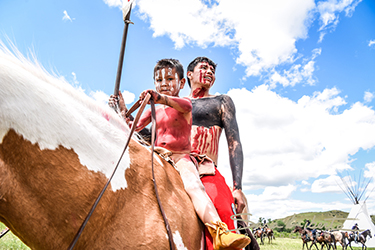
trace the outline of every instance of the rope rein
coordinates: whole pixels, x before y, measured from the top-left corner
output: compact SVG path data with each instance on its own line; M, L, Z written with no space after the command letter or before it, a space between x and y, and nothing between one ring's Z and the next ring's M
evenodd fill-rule
M156 137L156 117L154 101L153 99L150 100L151 104L151 113L152 127L151 132L151 145L152 149L151 151L152 157L151 155L152 173L152 177L156 196L160 210L163 217L168 235L170 248L171 250L175 250L175 245L173 239L173 237L168 220L163 209L159 195L155 178L154 170L154 166L153 162L154 158L153 156Z
M150 100L151 96L150 94L147 94L141 105L139 101L138 101L131 107L127 113L127 115L131 115L129 111L133 112L135 110L140 106L140 108L133 122L133 124L122 153L110 177L97 198L92 207L90 211L86 217L68 248L68 250L72 250L77 242L94 211L107 188L112 179L127 148L134 132L139 119L147 103L150 101L151 105L152 119L152 139L151 143L152 147L151 153L152 175L155 192L159 207L165 223L167 232L169 237L169 244L171 250L175 250L175 246L173 240L173 238L168 221L161 203L156 184L154 173L154 166L153 162L154 148L156 133L156 124L155 105L153 99Z

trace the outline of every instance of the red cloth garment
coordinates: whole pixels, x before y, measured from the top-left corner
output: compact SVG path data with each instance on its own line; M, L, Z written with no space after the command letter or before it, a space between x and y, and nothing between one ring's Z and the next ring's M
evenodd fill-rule
M209 175L201 177L201 180L204 186L205 186L206 192L211 199L222 221L226 223L229 230L235 229L234 222L231 218L232 215L234 215L232 208L232 204L234 204L234 199L232 193L230 189L226 183L224 178L216 168L215 175ZM208 230L205 226L205 232L206 250L213 250L212 238L208 231Z

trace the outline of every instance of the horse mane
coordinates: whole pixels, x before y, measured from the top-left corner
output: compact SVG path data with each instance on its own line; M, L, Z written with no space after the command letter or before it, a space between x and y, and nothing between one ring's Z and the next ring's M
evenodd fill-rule
M93 99L71 85L62 77L48 73L32 54L32 59L26 57L11 43L9 49L0 39L0 144L10 128L34 144L38 144L41 150L48 149L52 150L62 146L68 149L72 149L77 153L82 164L87 166L91 170L103 172L108 177L111 173L121 154L126 140L129 135L130 129L124 120L110 107ZM126 188L126 181L124 181L124 171L129 165L129 160L124 159L120 165L117 176L112 180L112 189ZM133 139L139 139L136 134Z

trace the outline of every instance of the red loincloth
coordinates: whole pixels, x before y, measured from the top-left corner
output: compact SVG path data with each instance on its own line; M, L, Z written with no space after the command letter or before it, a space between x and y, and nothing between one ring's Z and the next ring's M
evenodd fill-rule
M234 214L231 206L234 204L234 199L231 191L226 183L224 178L216 168L215 175L210 175L204 176L200 179L205 187L206 192L211 199L214 204L221 219L221 220L227 224L229 230L235 229L234 222L230 217ZM206 250L213 250L212 238L208 231L209 230L205 226Z

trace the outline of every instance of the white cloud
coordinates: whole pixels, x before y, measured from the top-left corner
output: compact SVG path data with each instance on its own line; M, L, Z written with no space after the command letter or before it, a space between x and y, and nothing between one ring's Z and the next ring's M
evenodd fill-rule
M107 94L102 91L92 91L90 94L90 96L94 98L96 100L102 103L107 105L109 99L109 95ZM130 92L126 90L122 91L122 93L126 104L130 104L134 102L135 96L135 94Z
M266 200L262 199L263 195L264 194L258 195L251 194L246 196L248 201L249 207L249 211L252 215L249 219L254 222L258 222L258 218L261 217L268 219L277 219L292 215L298 213L305 212L309 212L319 210L319 211L340 210L349 210L352 205L350 204L339 202L332 202L328 203L307 201L302 200L288 199L280 200L282 199L270 200Z
M374 178L375 176L375 162L370 162L372 163L367 163L365 166L366 170L364 172L364 177L369 178Z
M338 192L342 193L342 189L340 188L341 182L340 184L341 181L339 177L335 175L331 175L326 178L318 179L314 181L311 187L311 192L315 193L319 193Z
M339 23L339 14L343 12L349 17L361 0L335 0L319 1L316 6L314 0L271 0L257 1L239 0L235 1L229 0L204 1L200 0L137 0L137 12L143 19L149 22L154 37L167 36L174 42L176 50L188 45L205 48L209 46L226 46L231 48L236 58L236 62L246 68L246 76L259 76L267 72L274 83L280 83L286 86L292 86L301 82L312 85L315 81L312 77L315 60L306 60L302 63L294 65L295 61L303 55L299 55L295 45L298 40L306 39L311 23L318 17L321 22L321 41L328 30L333 29ZM119 0L103 0L108 6L121 8L123 2ZM291 64L290 71L278 72L274 68L281 64Z
M285 87L290 86L294 86L302 82L308 85L313 85L315 82L313 75L315 69L314 65L316 64L314 60L317 56L321 54L321 49L313 49L313 53L311 58L307 60L303 60L303 64L295 64L288 70L284 70L282 73L275 70L271 70L271 75L269 79L270 86L274 89L278 83Z
M263 201L278 200L283 200L288 199L292 192L296 190L296 187L290 184L286 186L272 187L266 187L264 190L263 194L258 197L259 199Z
M130 104L134 102L135 98L135 94L130 92L126 90L125 89L122 93L126 104Z
M371 47L372 46L375 44L375 40L370 40L369 44L367 45Z
M237 118L244 155L243 189L248 191L271 186L286 186L296 182L327 175L335 175L339 171L350 169L351 157L360 149L366 150L375 147L375 111L361 103L357 103L341 112L336 112L346 104L345 100L339 96L339 91L334 88L315 93L311 96L305 96L296 102L278 95L265 85L261 85L250 91L243 89L232 89L228 93L232 98L236 106ZM231 177L225 136L221 138L218 168L226 177L227 182L231 187ZM314 187L318 189L317 182Z
M235 2L228 0L216 1L209 5L197 0L190 1L162 0L157 2L150 0L138 0L139 11L143 18L149 21L155 37L165 35L169 36L178 49L188 44L196 45L204 48L211 44L215 46L236 46L237 63L247 67L247 75L257 75L266 69L272 68L282 62L291 61L293 56L296 52L295 45L296 40L307 37L307 25L311 17L309 13L315 6L313 0L302 1L298 0L278 1L255 1L239 0ZM165 13L165 6L169 6L169 9L175 9L180 11ZM242 6L234 9L233 5ZM261 23L263 25L255 25Z
M90 96L94 98L97 101L105 105L107 105L109 98L109 96L105 93L104 92L99 90L100 91L92 91L90 94Z
M64 10L63 13L64 15L62 19L64 21L71 21L72 22L75 18L72 19L68 14L66 10Z
M363 0L329 0L327 1L322 1L318 2L317 7L317 11L319 12L320 16L321 25L320 30L333 29L336 27L339 21L339 14L344 11L346 16L350 17L354 11L355 7Z
M117 7L121 8L123 4L123 1L121 0L103 0L105 4L106 4L110 7Z
M367 103L371 102L374 98L374 94L368 91L366 91L364 95L364 101Z

